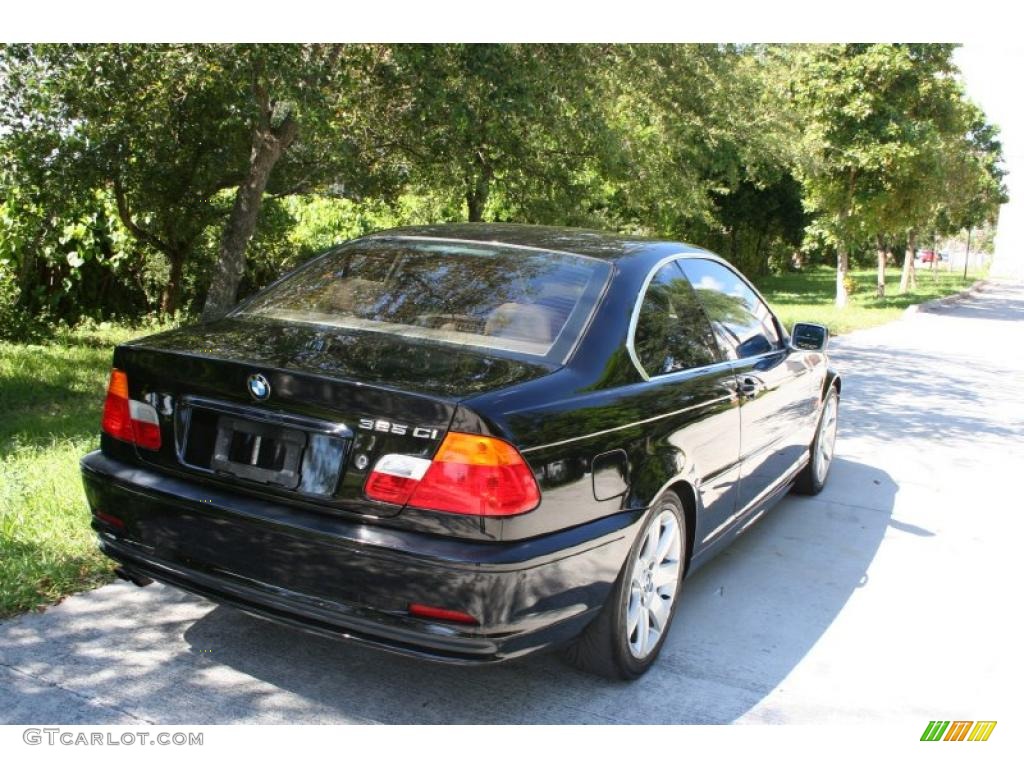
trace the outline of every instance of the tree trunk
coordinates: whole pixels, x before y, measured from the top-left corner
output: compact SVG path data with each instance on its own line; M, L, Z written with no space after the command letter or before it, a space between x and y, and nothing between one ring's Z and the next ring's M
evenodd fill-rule
M139 225L134 218L129 201L120 176L116 175L113 181L113 187L119 218L124 226L137 240L148 245L164 255L170 263L170 274L161 294L160 308L162 313L171 314L177 310L180 296L183 268L185 259L191 248L191 242L175 242L170 239L165 239ZM142 289L141 279L139 284Z
M256 226L263 195L273 168L295 138L298 127L290 115L276 128L270 128L270 109L265 107L260 124L254 131L249 170L246 179L238 188L232 210L223 232L217 262L202 313L202 321L207 322L221 318L234 306L245 267L245 250Z
M160 308L161 314L169 315L175 313L179 306L183 268L185 257L183 251L166 254L170 264L170 268L168 280L162 291Z
M968 228L965 255L965 260L963 280L966 282L968 274L968 269L969 263L972 228Z
M909 287L916 288L916 276L914 273L914 258L916 250L916 238L914 230L910 230L906 247L903 264L899 289L900 294L906 293Z
M856 169L851 168L849 175L847 193L847 202L845 207L840 211L837 231L840 235L840 240L837 251L836 295L835 306L840 309L844 308L848 302L848 295L845 283L849 268L849 259L848 246L846 241L847 235L847 224L853 204L856 178Z
M882 235L876 235L877 273L876 296L881 298L885 296L885 277L887 258L885 243L884 239Z
M483 172L475 178L468 180L467 187L466 197L468 212L468 221L473 222L482 222L484 211L489 195L489 175Z
M482 152L477 152L473 160L473 171L466 180L466 197L468 212L468 221L473 222L482 222L485 207L489 197L491 179L493 174L489 164Z
M487 191L486 186L481 191L479 182L467 191L468 222L482 222L484 209L487 199Z
M835 300L835 306L840 309L846 307L848 300L848 296L845 283L845 279L848 273L849 263L848 249L844 241L837 247L836 297Z

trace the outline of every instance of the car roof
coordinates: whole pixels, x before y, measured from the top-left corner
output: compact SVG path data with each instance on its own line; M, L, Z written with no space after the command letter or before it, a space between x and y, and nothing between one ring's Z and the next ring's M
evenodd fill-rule
M703 249L684 243L577 228L500 223L458 223L396 228L371 234L366 238L426 238L470 242L483 242L571 253L606 260L617 260L627 257L672 253L704 253Z

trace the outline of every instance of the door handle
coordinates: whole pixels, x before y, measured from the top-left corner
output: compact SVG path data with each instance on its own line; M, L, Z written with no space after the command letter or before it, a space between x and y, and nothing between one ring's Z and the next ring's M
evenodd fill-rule
M755 376L745 376L741 379L739 388L740 392L744 397L753 398L759 394L765 389L765 385L763 381Z

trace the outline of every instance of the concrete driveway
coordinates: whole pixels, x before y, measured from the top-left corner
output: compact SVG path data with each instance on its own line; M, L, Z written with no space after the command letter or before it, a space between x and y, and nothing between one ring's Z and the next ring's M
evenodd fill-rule
M906 725L914 740L930 719L997 719L1009 717L1013 679L1019 677L1019 541L1024 451L1024 287L1001 285L961 303L836 340L834 358L845 377L838 455L827 490L815 499L789 497L712 564L685 583L681 612L659 662L650 674L632 685L607 682L572 670L550 655L487 669L447 668L375 652L286 629L159 585L141 589L118 583L70 598L56 608L0 623L0 723L225 723L242 722L537 723L715 723L744 722Z

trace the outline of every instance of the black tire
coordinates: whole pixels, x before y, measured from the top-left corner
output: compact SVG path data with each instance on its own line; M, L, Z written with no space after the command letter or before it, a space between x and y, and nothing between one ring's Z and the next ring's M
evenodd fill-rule
M644 518L635 541L606 602L599 614L563 651L564 658L575 667L610 679L631 680L643 675L655 662L668 635L678 606L685 569L685 560L688 532L682 502L674 492L668 491L653 504ZM675 592L666 623L653 650L643 658L636 658L629 649L626 622L630 578L633 564L643 544L648 526L666 510L675 516L680 538L681 553L678 579L675 585Z
M821 415L815 430L815 435L810 446L810 456L807 464L798 475L793 486L793 492L803 495L816 495L822 491L826 483L832 462L830 458L823 472L819 474L816 470L815 458L819 448L819 443L823 438L823 429L825 416L828 411L829 400L834 400L836 419L838 419L839 395L835 387L831 387L823 402Z

